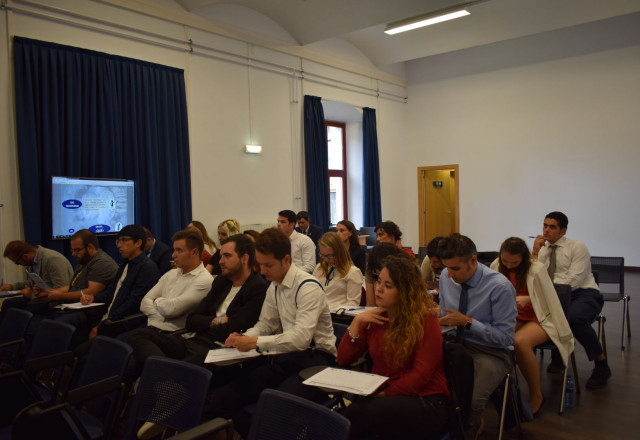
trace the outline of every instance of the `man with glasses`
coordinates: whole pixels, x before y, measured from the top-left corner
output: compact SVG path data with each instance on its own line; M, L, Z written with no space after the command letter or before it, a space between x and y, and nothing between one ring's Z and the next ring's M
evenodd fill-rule
M36 274L48 285L55 288L67 285L70 281L73 273L73 269L69 261L60 253L42 246L33 246L25 241L15 240L7 244L4 251L4 257L9 259L17 265L25 266L28 272ZM16 290L27 298L31 298L34 285L33 281L29 278L24 282L15 282L11 284L1 284L0 291L7 291Z
M83 295L93 296L103 291L115 276L118 269L117 263L101 249L98 239L94 233L87 229L81 229L73 234L70 239L72 254L76 259L78 264L68 285L45 291L35 288L34 294L40 297L45 296L54 301L79 301Z
M107 336L113 336L135 328L140 321L134 320L116 325L111 325L112 321L140 313L140 302L146 294L158 281L160 277L159 271L154 262L149 259L143 251L147 235L142 226L138 225L127 225L119 231L116 243L123 260L118 268L115 276L109 286L95 296L87 295L82 295L80 299L83 304L87 305L94 302L105 304L102 306L90 308L74 315L81 315L73 324L78 328L78 337L88 337L90 329L98 325L97 333Z

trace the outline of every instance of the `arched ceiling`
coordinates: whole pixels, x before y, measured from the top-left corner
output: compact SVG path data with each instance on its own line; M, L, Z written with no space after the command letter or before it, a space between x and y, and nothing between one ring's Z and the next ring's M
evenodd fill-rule
M481 45L485 45L580 25L640 11L640 0L488 0L469 6L470 16L393 36L386 35L383 31L388 23L428 13L459 4L459 0L172 0L179 6L216 24L237 32L248 32L290 45L323 49L351 45L377 68Z

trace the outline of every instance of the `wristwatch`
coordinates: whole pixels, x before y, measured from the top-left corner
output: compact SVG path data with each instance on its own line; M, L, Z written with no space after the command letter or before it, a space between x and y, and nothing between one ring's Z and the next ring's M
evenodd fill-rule
M466 330L470 330L472 323L472 318L469 318L467 322L465 323L464 328Z

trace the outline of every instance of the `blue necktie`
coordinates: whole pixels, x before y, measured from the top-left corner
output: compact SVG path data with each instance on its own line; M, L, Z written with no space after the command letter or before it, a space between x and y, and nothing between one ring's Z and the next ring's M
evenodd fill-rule
M461 283L461 291L458 310L462 314L466 315L468 307L468 288L469 286L465 283ZM458 341L462 340L464 332L464 326L458 326L456 330L456 340Z

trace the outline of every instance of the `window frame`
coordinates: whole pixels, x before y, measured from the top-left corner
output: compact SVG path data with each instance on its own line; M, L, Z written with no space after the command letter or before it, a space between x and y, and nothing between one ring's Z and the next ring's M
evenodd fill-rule
M347 185L347 156L346 152L347 148L346 139L346 123L326 120L325 123L325 127L327 138L327 152L328 150L328 130L330 126L337 127L342 129L342 158L343 170L336 170L328 169L328 175L329 179L332 177L337 177L342 179L343 205L343 218L348 220L348 200L347 196L348 192ZM342 219L338 219L340 222Z

